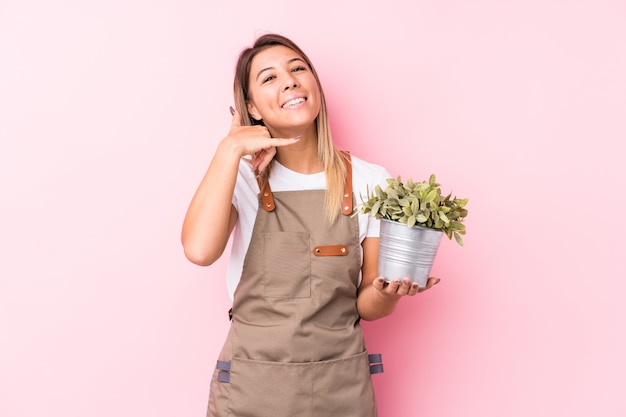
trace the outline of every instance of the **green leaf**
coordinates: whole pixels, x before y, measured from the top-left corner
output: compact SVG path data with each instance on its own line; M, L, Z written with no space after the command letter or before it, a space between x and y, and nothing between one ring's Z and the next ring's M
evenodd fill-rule
M459 222L457 221L451 221L448 227L451 230L460 232L465 230L465 226Z
M428 189L429 188L429 184L427 183L422 183L424 182L416 184L416 185L414 189L414 192L420 192Z
M379 186L381 185L376 185L375 189L375 193L377 197L377 198L381 199L385 199L386 197L386 196L381 187Z
M436 197L437 197L437 189L434 189L429 192L428 193L425 199L426 202L434 202Z
M407 225L409 227L413 227L416 223L416 217L412 215L408 218Z
M379 213L379 210L381 205L381 201L376 201L372 207L371 210L372 214L375 215Z

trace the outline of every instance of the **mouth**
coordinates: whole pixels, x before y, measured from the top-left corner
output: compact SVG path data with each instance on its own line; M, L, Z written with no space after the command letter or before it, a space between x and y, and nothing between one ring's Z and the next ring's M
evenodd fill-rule
M307 100L306 97L296 97L298 98L294 98L288 101L281 106L284 109L292 108L306 101Z

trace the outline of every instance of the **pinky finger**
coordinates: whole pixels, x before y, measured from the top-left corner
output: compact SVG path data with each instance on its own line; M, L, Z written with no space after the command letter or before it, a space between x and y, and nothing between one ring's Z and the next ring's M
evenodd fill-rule
M255 156L255 160L254 164L258 170L260 174L269 164L274 157L276 153L276 149L272 147L272 148L262 150Z

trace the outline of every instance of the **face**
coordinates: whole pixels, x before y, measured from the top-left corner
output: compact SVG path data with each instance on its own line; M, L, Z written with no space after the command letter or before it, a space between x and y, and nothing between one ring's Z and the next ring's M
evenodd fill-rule
M316 79L311 70L302 57L292 50L286 47L278 45L268 48L258 53L252 60L250 70L248 111L253 118L263 121L274 137L289 137L294 134L300 134L313 126L320 110L321 102L320 93Z

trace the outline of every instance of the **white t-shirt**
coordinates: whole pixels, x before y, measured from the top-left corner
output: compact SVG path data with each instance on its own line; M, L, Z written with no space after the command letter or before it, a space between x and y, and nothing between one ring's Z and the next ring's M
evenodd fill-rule
M259 189L257 181L249 163L243 160L239 163L239 170L232 202L238 213L238 220L233 233L233 240L227 275L227 286L229 295L232 299L242 273L243 265L250 241L258 209L258 197ZM272 192L302 190L313 190L326 189L326 182L325 173L305 174L297 173L274 161L269 180ZM376 185L380 185L383 189L387 186L386 179L391 176L383 167L366 162L351 155L353 175L353 189L357 206L361 203L360 195L366 196L367 186L371 192ZM369 217L369 215L358 214L359 233L360 243L367 237L379 237L379 221Z

